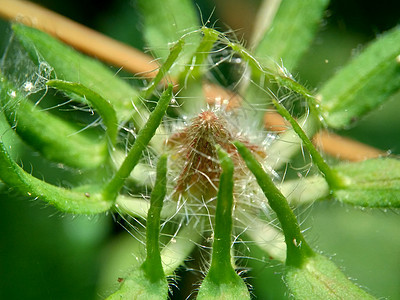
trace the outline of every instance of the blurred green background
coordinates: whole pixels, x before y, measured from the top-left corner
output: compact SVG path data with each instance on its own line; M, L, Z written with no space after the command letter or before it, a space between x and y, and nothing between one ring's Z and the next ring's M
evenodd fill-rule
M111 214L91 218L65 215L39 201L29 200L18 195L0 183L0 299L94 299L99 296L97 290L102 266L112 259L106 250L115 243L116 236L124 235L126 239L133 239L113 221ZM303 210L300 218L304 221L302 226L310 243L343 267L344 272L377 297L400 298L400 218L397 211L361 210L331 202L322 202ZM380 33L398 24L400 20L400 5L398 1L356 1L334 0L330 5L315 41L295 72L295 77L311 88L317 87L328 78L355 53L361 50L363 45ZM142 49L141 20L134 2L122 0L112 1L92 1L88 0L58 1L45 0L37 2L51 9L135 47ZM340 133L395 154L400 154L400 97L398 93L379 110L375 111L351 128ZM257 0L196 1L206 19L211 13L212 9L216 7L213 17L221 29L229 27L237 30L238 36L248 36L254 14L259 4ZM248 261L247 266L253 270L247 274L254 288L253 293L260 299L286 299L282 281L282 267L264 261L263 255L254 250L254 259ZM19 158L26 164L31 163L35 171L47 179L51 176L43 166L43 160L33 152ZM9 30L5 21L0 21L0 32L6 33L1 36L0 46L2 51L9 41ZM192 287L187 292L183 286L180 292L175 291L175 299L185 299ZM18 138L10 134L3 136L18 146ZM7 127L2 117L0 123L1 135ZM130 257L129 248L123 253ZM190 272L183 272L182 277Z

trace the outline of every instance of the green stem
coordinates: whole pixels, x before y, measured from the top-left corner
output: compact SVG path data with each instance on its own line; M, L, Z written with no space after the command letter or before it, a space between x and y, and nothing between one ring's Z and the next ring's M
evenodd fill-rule
M16 86L7 80L0 72L0 105L8 123L13 127L24 142L38 151L45 157L50 160L63 163L76 168L93 169L102 165L107 161L107 144L103 141L99 141L80 131L82 128L46 111L42 110L36 106L19 91Z
M146 99L150 97L154 90L161 81L167 74L167 73L175 62L181 52L184 45L184 40L180 39L171 47L169 56L167 58L164 64L162 65L154 79L151 81L144 91L143 95L142 95L144 99Z
M287 247L287 252L286 265L300 267L308 257L314 256L314 252L306 242L300 230L297 220L286 199L273 182L269 175L265 172L260 164L248 149L240 142L236 141L234 144L245 162L247 166L254 175L258 183L268 200L271 207L275 212L281 224L284 234Z
M146 259L142 265L142 267L148 279L152 282L156 282L165 278L165 276L162 265L159 243L160 221L160 216L163 205L163 203L166 193L166 188L167 156L162 154L157 165L157 175L155 185L151 195L150 206L147 216L146 239L146 247L147 255Z
M118 124L117 115L113 107L110 102L109 102L97 93L83 85L79 83L69 82L67 81L54 79L46 82L46 85L63 91L66 93L71 93L75 94L89 102L91 106L95 108L101 116L106 127L106 133L109 139L111 146L114 147L117 139L118 131Z
M133 169L138 163L143 151L149 143L151 139L154 135L162 120L168 106L172 98L172 85L169 85L160 98L155 109L150 115L148 120L143 128L139 132L136 141L119 169L110 181L105 187L103 191L103 195L105 199L116 199L117 195Z
M218 33L212 29L205 27L203 27L201 31L204 35L196 51L182 73L180 75L180 82L186 85L188 80L195 80L200 78L203 69L205 69L203 64L206 59L209 55L215 42L218 38Z
M91 193L84 191L75 191L52 185L37 178L24 171L20 166L13 161L2 142L0 142L0 179L9 186L12 187L23 195L36 199L42 200L54 206L61 211L66 213L81 214L86 214L86 215L102 213L107 211L113 206L113 202L103 198L101 194L97 193Z
M301 139L304 145L311 155L313 161L317 166L319 168L320 172L324 174L325 178L329 185L331 189L337 188L342 186L342 180L334 170L330 168L321 155L316 149L309 138L308 138L306 134L296 121L290 114L285 107L276 100L272 98L272 101L278 112L280 114L291 123L293 129L298 135Z
M300 137L292 130L288 130L281 134L280 134L279 138L272 143L268 148L268 154L267 158L263 162L263 164L275 170L281 169L283 167L300 151L302 141ZM298 124L301 124L303 130L308 136L312 136L318 131L319 127L319 123L316 119L309 115L307 116L305 115L298 119Z
M315 117L319 117L321 114L319 110L317 101L311 92L306 88L302 85L295 81L291 74L283 67L279 67L277 71L266 67L259 62L246 48L239 44L231 41L216 30L209 29L215 31L212 33L219 36L221 41L224 43L234 51L238 53L248 64L252 72L252 79L259 82L263 82L265 77L269 78L271 82L274 82L290 90L302 95L305 99L309 105L311 112Z

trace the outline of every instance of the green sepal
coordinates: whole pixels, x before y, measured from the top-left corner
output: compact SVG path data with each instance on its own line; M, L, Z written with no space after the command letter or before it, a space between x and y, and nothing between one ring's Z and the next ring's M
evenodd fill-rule
M400 27L397 27L382 35L369 45L360 55L355 58L335 75L320 89L319 94L324 118L328 126L337 129L343 128L349 125L358 119L366 113L378 107L400 88Z
M45 84L47 85L63 91L67 93L72 93L77 95L85 99L91 106L97 110L99 114L102 118L105 126L106 126L106 133L108 138L111 145L114 146L116 142L118 131L118 122L116 113L112 105L108 101L92 90L79 83L75 83L61 80L50 80Z
M242 300L251 299L247 288L245 284L238 274L237 277L232 277L229 282L217 284L206 277L202 283L197 298L199 300L231 300L229 299L236 300Z
M142 300L164 300L168 299L168 285L166 279L155 282L149 281L145 274L144 270L141 268L137 268L129 274L126 278L121 278L122 281L120 289L105 299L110 300L119 300L123 299Z
M233 206L233 177L234 165L227 153L219 147L217 149L222 169L219 186L217 200L217 205L215 215L214 238L212 252L211 266L201 285L197 299L251 299L245 283L236 272L232 266L231 257L232 212Z
M35 29L19 24L14 24L13 29L16 36L37 66L44 60L54 69L57 79L80 83L100 95L112 104L116 111L120 121L126 120L133 116L134 120L140 118L136 109L141 111L143 106L138 96L138 92L127 83L114 75L116 74L99 62L80 53L68 46L60 42L47 34Z
M285 274L285 281L291 296L295 299L303 300L314 299L376 299L364 291L349 280L334 263L324 256L318 254L308 258L301 267L286 267Z
M11 159L3 143L0 142L0 179L9 186L13 188L23 195L42 200L54 206L62 212L78 214L95 214L107 211L113 206L114 202L112 201L107 201L98 193L80 192L66 189L54 186L36 178L23 170L22 168Z
M393 158L380 158L378 159L372 159L356 163L349 163L338 165L335 169L345 180L341 188L333 191L333 196L339 201L353 205L365 207L396 208L400 208L400 160Z
M45 157L50 160L63 163L72 167L89 169L97 167L104 163L107 159L107 144L103 141L97 141L80 131L81 127L72 124L46 111L42 111L27 99L10 83L5 78L0 75L0 100L7 120L10 126L14 127L19 136L29 145L38 151Z

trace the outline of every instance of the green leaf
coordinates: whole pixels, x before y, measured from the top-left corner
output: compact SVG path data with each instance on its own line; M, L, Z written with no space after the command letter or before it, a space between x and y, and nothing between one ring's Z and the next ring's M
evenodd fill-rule
M108 184L104 188L103 194L106 199L115 199L117 196L125 181L129 176L133 169L138 163L143 151L150 142L160 124L165 113L172 98L172 85L169 85L168 87L161 96L154 111L150 114L149 118L143 128L140 130L133 146L130 150L127 156L118 170Z
M101 194L97 193L81 192L69 190L51 185L38 179L27 173L11 159L3 143L0 141L0 177L2 181L19 192L23 195L42 200L54 206L62 212L80 214L94 214L104 212L110 209L114 203L113 201L107 201L102 198Z
M359 118L366 113L372 110L381 104L400 88L400 27L397 27L384 34L366 48L359 56L355 58L332 78L320 89L318 98L320 98L324 118L329 126L333 128L339 129L347 126Z
M107 158L107 146L105 142L101 142L95 141L83 132L79 132L81 128L65 121L45 111L40 110L27 99L11 84L6 79L0 75L0 100L3 107L6 118L10 125L14 127L16 131L26 143L34 148L47 158L54 161L64 163L70 166L80 168L93 168L97 167L105 162Z
M217 200L217 205L215 215L214 238L213 243L211 265L209 270L201 285L197 299L250 299L250 295L244 282L233 268L231 260L232 213L233 203L233 177L234 165L227 153L218 147L218 155L221 163L222 171L219 186Z
M294 267L287 267L285 274L285 281L289 289L291 296L296 299L305 299L303 300L313 299L376 299L364 291L351 282L340 270L336 265L327 258L321 255L316 255L309 258L300 268Z
M106 132L109 140L112 146L114 146L116 142L118 130L118 123L116 113L114 109L110 103L95 92L81 84L75 83L59 80L49 80L46 84L49 86L53 87L68 93L72 93L84 98L97 110L99 114L102 118L105 126L106 126Z
M330 188L323 176L314 176L298 180L294 180L283 182L280 186L282 193L286 195L291 204L307 204L319 199L327 198L332 194L337 200L350 205L373 208L400 208L400 160L393 158L378 158L355 163L343 163L333 168L342 179L341 184L335 188Z
M250 299L250 296L246 286L242 279L238 275L238 278L234 278L229 282L217 284L205 278L201 285L197 299L202 300L226 300L230 299L235 300L243 300Z
M345 178L344 184L341 188L334 190L333 194L335 198L342 202L358 206L368 207L395 208L400 208L400 160L392 158L382 158L378 159L372 159L357 163L349 163L340 165L335 168L341 177Z
M157 58L161 58L163 61L168 57L170 43L174 43L180 39L185 34L199 28L199 22L192 2L188 0L166 0L162 2L155 0L141 0L137 2L144 18L144 27L143 29L147 45L154 53ZM183 62L186 62L189 57L194 53L200 37L198 34L193 34L186 38L185 37L186 44Z
M296 65L299 59L311 44L313 37L322 17L326 6L330 2L327 0L313 0L309 1L287 0L283 0L273 21L269 29L259 43L254 52L255 56L259 59L262 64L272 69L276 69L276 64L281 65L281 61L287 69L292 70Z
M79 83L99 94L113 105L120 121L126 120L132 116L140 118L138 110L142 110L142 104L138 97L138 92L122 80L117 77L114 73L101 63L91 58L85 56L58 41L47 34L32 28L24 26L20 24L14 24L13 29L16 36L36 64L39 65L42 61L46 61L54 70L58 79Z

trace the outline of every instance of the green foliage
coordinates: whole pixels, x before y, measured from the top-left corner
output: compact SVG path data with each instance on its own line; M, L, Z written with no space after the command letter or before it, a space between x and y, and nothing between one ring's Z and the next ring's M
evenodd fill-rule
M110 210L113 205L113 201L106 200L98 193L89 193L92 191L78 192L72 191L54 186L36 178L25 171L11 159L3 143L0 143L0 163L1 171L0 178L7 184L15 189L23 195L42 200L56 207L60 210L64 212L80 214L94 214L104 212Z
M380 37L365 49L359 56L355 58L345 67L327 82L324 85L319 92L319 96L324 114L325 120L330 127L337 129L345 127L357 120L366 113L377 107L387 100L389 96L399 90L400 74L400 28L396 27Z
M147 42L147 44L158 58L165 60L169 52L169 44L177 42L183 35L199 28L195 8L189 0L171 0L162 3L162 7L160 6L160 2L155 0L139 0L138 4L143 15L144 23L144 36ZM194 52L200 36L192 34L188 39L187 45L183 59L187 60ZM155 7L161 7L159 9L154 9Z
M15 127L17 134L28 144L50 160L60 162L74 167L83 168L94 168L107 161L107 146L105 142L94 139L87 135L82 133L77 133L81 128L45 111L41 110L31 102L13 85L5 78L1 76L2 87L0 91L1 101L5 116L10 126ZM59 139L60 135L66 138ZM91 153L86 151L91 148Z
M328 0L318 0L306 1L287 0L282 2L272 23L255 49L254 53L260 60L262 64L273 69L278 65L282 65L291 70L295 67L298 61L310 45L313 39L326 7L329 2Z
M342 164L336 167L338 173L345 178L345 184L340 188L334 191L334 196L340 201L358 206L371 207L392 208L396 208L400 207L399 192L400 187L399 176L400 165L398 159L388 158L381 158L368 160L358 163L346 164Z
M97 113L104 130L88 131L91 126L81 121L67 119L63 113L41 108L41 103L52 96L27 91L22 83L3 72L0 79L0 102L5 120L1 122L0 164L1 194L9 187L26 198L41 199L63 213L94 215L107 212L120 214L138 240L131 249L126 249L121 262L110 267L125 272L118 277L112 270L107 275L121 282L105 288L108 299L168 299L168 276L173 275L198 248L210 250L202 257L208 260L198 294L198 299L250 299L249 289L237 271L241 263L237 256L255 257L258 252L284 264L285 283L289 294L297 299L368 299L372 297L349 280L332 261L314 250L314 245L306 241L295 213L302 205L325 200L372 208L399 208L399 160L394 157L368 160L356 163L339 163L325 157L317 151L311 141L312 136L324 127L338 129L346 127L383 103L400 88L399 53L400 37L398 27L382 35L315 92L298 82L288 71L295 69L302 55L311 43L328 1L314 0L306 3L290 0L282 1L271 24L252 51L232 38L205 24L201 27L191 1L166 0L162 3L144 0L137 2L144 21L144 35L147 45L161 62L157 76L148 82L137 82L136 86L145 85L142 89L132 86L94 59L85 56L40 31L18 24L12 26L17 41L25 50L37 68L46 65L48 77L29 74L17 78L40 77L44 87L62 92L50 99L61 106L66 96L69 109L83 104ZM239 109L229 112L223 111L229 99L219 99L213 108L206 107L202 89L203 82L211 79L210 69L221 71L219 64L239 60L243 73L237 88L246 96L242 115ZM67 184L51 184L17 163L18 152L13 152L14 140L6 138L10 132L40 154L40 159L51 165L57 163L80 179ZM258 104L263 109L274 107L293 127L268 143L260 143L260 138L244 133L249 119L260 121L262 115L259 111L250 116ZM309 162L314 166L298 170L296 156L303 153L302 164ZM216 55L227 50L227 56L210 66ZM197 123L191 126L189 113L197 115ZM257 128L257 135L268 136L264 128ZM295 100L301 101L301 105L290 107ZM201 110L210 110L209 114L200 114ZM159 161L154 171L154 158Z
M316 255L316 256L309 258L301 268L289 267L286 272L285 279L291 294L295 299L310 299L311 296L317 299L376 299L355 285L327 258L321 255Z
M116 113L110 103L99 95L81 84L77 83L68 82L60 80L49 80L46 84L49 86L68 93L74 99L76 99L73 94L83 98L85 100L93 107L97 110L101 117L106 127L106 132L108 140L111 146L115 146L116 141L118 132L117 123L118 125Z
M46 34L34 29L18 24L13 24L13 30L17 38L33 60L37 65L44 61L48 63L53 68L55 72L54 76L58 79L81 84L97 93L110 102L116 111L119 120L126 120L136 113L135 108L141 108L141 103L138 98L138 92L127 83L115 76L113 72L99 62L89 58L77 52ZM134 102L135 107L132 106Z

